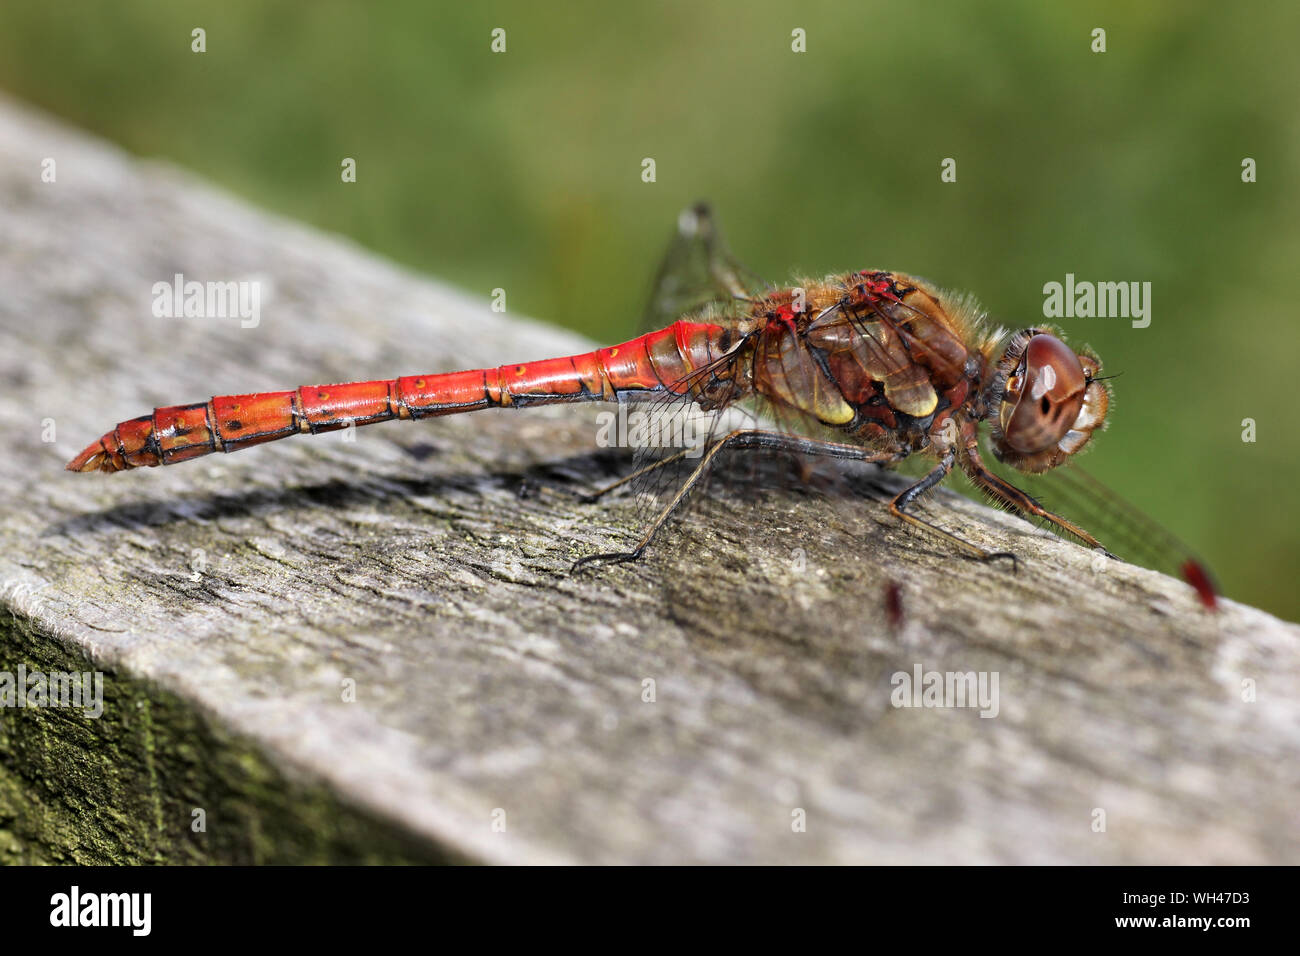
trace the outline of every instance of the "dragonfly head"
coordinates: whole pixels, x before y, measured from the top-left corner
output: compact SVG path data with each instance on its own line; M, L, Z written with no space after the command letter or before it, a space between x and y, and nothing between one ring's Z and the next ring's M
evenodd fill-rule
M1001 358L991 387L990 406L994 413L991 429L992 447L998 459L1025 473L1041 473L1056 467L1083 448L1095 432L1104 426L1109 402L1108 386L1099 378L1100 362L1092 354L1075 352L1058 337L1041 329L1029 329L1014 334Z

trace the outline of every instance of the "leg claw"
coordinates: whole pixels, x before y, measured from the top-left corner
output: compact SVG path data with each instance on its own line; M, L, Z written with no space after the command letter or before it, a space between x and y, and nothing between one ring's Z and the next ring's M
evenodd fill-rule
M626 563L637 560L641 555L642 551L638 549L630 552L601 553L585 556L575 561L570 570L570 575L575 575L589 566L600 564L605 565Z

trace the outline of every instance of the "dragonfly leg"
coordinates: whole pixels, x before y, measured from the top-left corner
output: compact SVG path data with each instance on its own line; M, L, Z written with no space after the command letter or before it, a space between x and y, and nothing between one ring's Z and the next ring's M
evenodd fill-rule
M684 448L671 455L646 465L615 481L591 492L580 494L579 499L584 503L594 503L607 494L614 491L641 476L682 459L696 449L690 448Z
M991 495L999 502L1021 515L1031 515L1045 520L1077 538L1090 547L1099 549L1109 557L1114 557L1088 532L1068 520L1046 509L1033 497L1017 488L990 471L979 456L977 448L973 444L967 446L964 470L973 483Z
M773 431L749 429L733 431L710 446L690 475L668 504L655 519L631 551L589 555L578 560L571 568L572 574L591 564L618 564L636 560L642 555L655 536L710 468L721 451L728 448L765 448L845 459L879 463L895 461L898 456L855 445L810 439ZM643 468L624 481L683 456L684 452Z
M999 558L1009 558L1014 568L1018 566L1016 557L1008 552L992 552L982 548L911 513L907 510L918 498L943 480L950 472L955 462L955 455L950 450L939 464L922 478L895 497L890 504L891 513L902 520L950 542L980 560L991 560Z

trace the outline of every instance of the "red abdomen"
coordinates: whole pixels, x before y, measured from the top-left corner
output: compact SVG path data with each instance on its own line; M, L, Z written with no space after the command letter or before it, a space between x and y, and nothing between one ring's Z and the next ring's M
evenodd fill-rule
M227 452L305 432L314 433L389 420L454 414L486 408L582 401L612 401L626 393L669 390L682 392L707 386L708 381L686 386L690 374L720 361L732 344L732 330L715 324L682 321L619 345L577 355L493 368L332 385L302 386L295 390L215 397L204 403L156 408L152 414L121 423L82 451L67 466L68 470L113 472L138 467L172 464L218 451Z

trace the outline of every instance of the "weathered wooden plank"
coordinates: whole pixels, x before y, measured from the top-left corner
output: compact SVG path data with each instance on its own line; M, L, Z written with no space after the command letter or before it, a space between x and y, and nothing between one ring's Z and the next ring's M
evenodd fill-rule
M62 462L106 427L154 407L226 393L533 359L582 347L573 334L491 313L484 302L400 271L344 243L255 211L164 165L138 161L7 102L0 104L0 419L10 446L0 465L6 516L0 536L0 592L9 611L0 669L96 667L107 672L107 710L98 723L68 711L0 710L0 859L466 859L493 862L1296 862L1299 630L1231 600L1209 617L1179 581L1109 561L946 493L937 500L965 535L1022 555L1020 572L963 561L890 521L881 500L898 479L864 473L859 497L761 491L696 511L641 565L571 578L574 557L620 544L635 506L625 500L584 507L565 492L608 478L613 462L595 453L592 407L480 414L301 439L176 467L111 476L65 474ZM260 321L154 318L151 286L178 273L197 280L263 279ZM923 669L997 674L999 713L891 706L892 675ZM906 623L891 629L882 598L888 581L901 582ZM190 830L192 807L210 810L206 835ZM42 158L57 160L57 183L40 181ZM806 811L806 833L791 830L795 810ZM342 682L355 681L356 702L343 702Z

